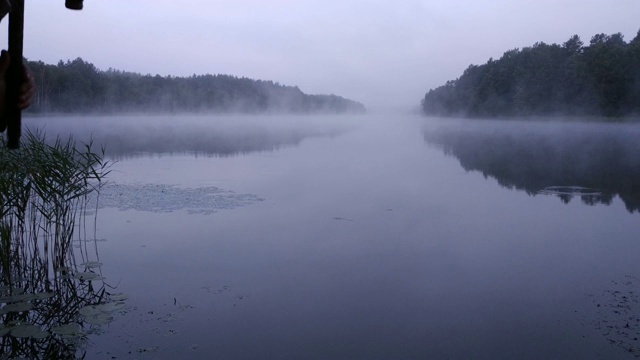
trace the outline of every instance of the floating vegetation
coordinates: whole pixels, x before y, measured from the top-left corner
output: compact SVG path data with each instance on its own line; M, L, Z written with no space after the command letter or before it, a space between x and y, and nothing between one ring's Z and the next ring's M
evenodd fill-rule
M82 328L76 323L69 323L58 326L52 328L51 331L54 334L66 336L71 336L82 335Z
M95 325L105 325L113 321L114 317L112 315L104 313L102 313L95 315L91 316L87 316L84 318L84 322Z
M112 312L122 310L125 308L125 303L121 302L107 302L109 303L104 303L97 305L98 309L104 312Z
M58 139L53 145L47 145L43 137L37 134L27 134L23 148L8 151L0 139L0 359L65 359L82 358L87 335L95 327L113 321L113 313L124 308L124 294L119 293L112 300L101 269L96 241L86 241L88 236L95 239L95 216L87 220L87 210L96 208L95 203L90 203L90 194L99 190L108 171L102 156L91 151L91 143L78 148L73 141L63 142Z
M50 336L49 332L45 331L40 331L38 332L33 334L32 333L30 337L33 339L38 340L42 340L47 338Z
M27 302L17 302L19 303L14 303L6 305L3 309L7 312L23 312L31 310L33 307L32 303Z
M187 209L190 214L210 214L222 210L232 209L264 200L255 195L247 194L238 194L230 191L226 191L216 187L182 188L173 185L151 184L107 184L100 189L98 208L116 208L120 210L132 210L156 212L169 212Z
M99 275L93 272L78 272L73 275L73 277L77 279L82 281L89 280L94 280L98 278L100 276Z
M78 312L81 315L87 317L94 316L102 313L103 312L99 309L98 309L96 305L89 305L79 309Z
M29 301L36 298L34 294L19 294L17 295L11 295L3 297L0 297L0 303L11 303L23 301Z
M85 262L79 265L87 268L95 268L100 267L104 264L103 263L95 261L88 261L90 262Z
M159 348L158 346L152 346L148 348L141 348L136 351L141 354L144 353L152 353L156 352Z
M5 326L4 324L0 324L0 337L7 335L11 330L13 328Z
M54 292L40 292L42 293L37 293L33 294L34 298L38 300L43 300L51 298L56 295L55 294Z
M127 300L129 296L126 294L120 293L118 294L112 294L110 297L111 300L114 301L122 301Z
M22 324L11 328L10 335L17 338L25 338L32 337L38 335L39 338L42 338L42 334L46 334L45 337L49 335L47 332L43 332L38 326L29 324Z
M637 290L637 279L631 276L627 276L621 281L612 281L612 287L606 290L599 296L593 298L593 306L595 306L597 316L592 325L613 345L620 347L637 358L640 358L640 295Z

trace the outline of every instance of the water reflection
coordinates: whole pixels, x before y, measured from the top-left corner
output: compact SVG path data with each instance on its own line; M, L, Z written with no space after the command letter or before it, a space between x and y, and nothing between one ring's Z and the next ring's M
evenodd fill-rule
M4 304L0 311L0 353L7 358L51 359L64 359L85 358L88 335L103 332L101 326L110 323L114 318L112 313L124 310L126 296L118 293L112 288L108 286L102 272L102 263L96 261L98 255L95 240L76 242L74 249L67 251L63 247L49 248L49 254L45 253L46 246L42 248L28 246L22 247L13 244L10 254L3 246L3 261L7 254L12 261L3 264L0 282L0 303Z
M262 117L224 116L165 116L91 117L80 118L68 117L51 117L30 119L30 129L39 128L49 134L66 136L71 135L82 141L92 138L96 144L106 147L106 155L112 158L119 159L167 154L188 154L210 156L235 156L254 152L275 151L282 147L297 146L304 138L322 136L334 136L346 131L344 124L324 121L320 118L309 117L305 119L270 116Z
M578 196L587 205L603 204L610 205L615 195L621 198L629 212L640 212L640 141L640 126L632 124L616 124L528 122L493 122L478 121L449 124L423 132L425 141L442 149L445 154L456 157L465 171L479 171L486 177L495 178L502 187L526 191L529 195L548 194L557 196L565 203Z

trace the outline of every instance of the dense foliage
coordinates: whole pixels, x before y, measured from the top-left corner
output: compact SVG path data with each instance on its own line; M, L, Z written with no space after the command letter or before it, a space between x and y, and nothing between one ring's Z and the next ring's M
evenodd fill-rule
M113 70L101 71L92 64L79 58L72 61L60 62L56 65L46 64L40 61L29 61L29 65L35 76L38 91L34 104L28 111L32 112L63 113L87 112L110 113L135 112L240 112L247 113L270 112L285 112L306 113L329 112L337 113L352 112L365 112L363 104L334 95L306 95L297 87L286 86L270 81L255 80L225 75L195 75L188 77L156 76Z
M531 47L509 50L498 60L490 59L486 64L469 66L460 77L428 92L422 101L422 107L425 113L439 115L456 115L477 117L552 115L622 116L640 114L640 30L637 36L627 44L623 39L623 35L619 33L611 35L599 34L592 37L589 45L585 46L576 34L562 45L537 43Z

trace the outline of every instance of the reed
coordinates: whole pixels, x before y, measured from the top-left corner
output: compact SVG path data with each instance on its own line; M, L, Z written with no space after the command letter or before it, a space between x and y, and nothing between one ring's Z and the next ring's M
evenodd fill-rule
M79 147L72 137L65 141L57 137L53 143L47 143L45 136L40 132L33 133L27 132L23 146L18 150L6 150L0 141L0 215L1 253L4 281L10 284L16 279L5 265L11 263L13 269L19 272L30 264L23 262L33 255L40 256L51 263L53 271L63 265L56 261L60 256L50 256L68 253L75 229L78 225L88 203L88 195L99 189L109 171L107 162L103 160L104 149L99 153L93 152L92 141Z
M7 151L5 142L0 139L0 304L7 303L0 310L0 354L20 357L73 358L82 336L66 336L59 335L66 327L82 324L78 309L111 301L99 273L95 273L101 264L90 259L88 247L87 232L93 230L93 241L95 245L95 219L87 221L90 211L89 206L97 206L95 199L90 202L90 194L98 192L109 170L109 164L104 159L104 149L94 153L92 141L79 145L71 138L65 141L59 138L47 143L44 134L27 132L20 149ZM98 260L96 245L94 257ZM80 265L76 259L83 259Z

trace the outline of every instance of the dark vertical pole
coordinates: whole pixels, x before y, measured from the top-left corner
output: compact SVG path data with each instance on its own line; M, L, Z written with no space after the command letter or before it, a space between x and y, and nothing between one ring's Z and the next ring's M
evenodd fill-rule
M17 106L19 93L19 89L24 80L23 57L24 0L14 0L12 3L12 9L9 15L9 32L8 30L9 44L8 49L11 60L9 68L7 72L6 110L7 134L7 146L11 149L16 149L20 146L21 128L21 112Z
M82 10L83 6L83 0L66 0L65 3L66 8L73 10Z

